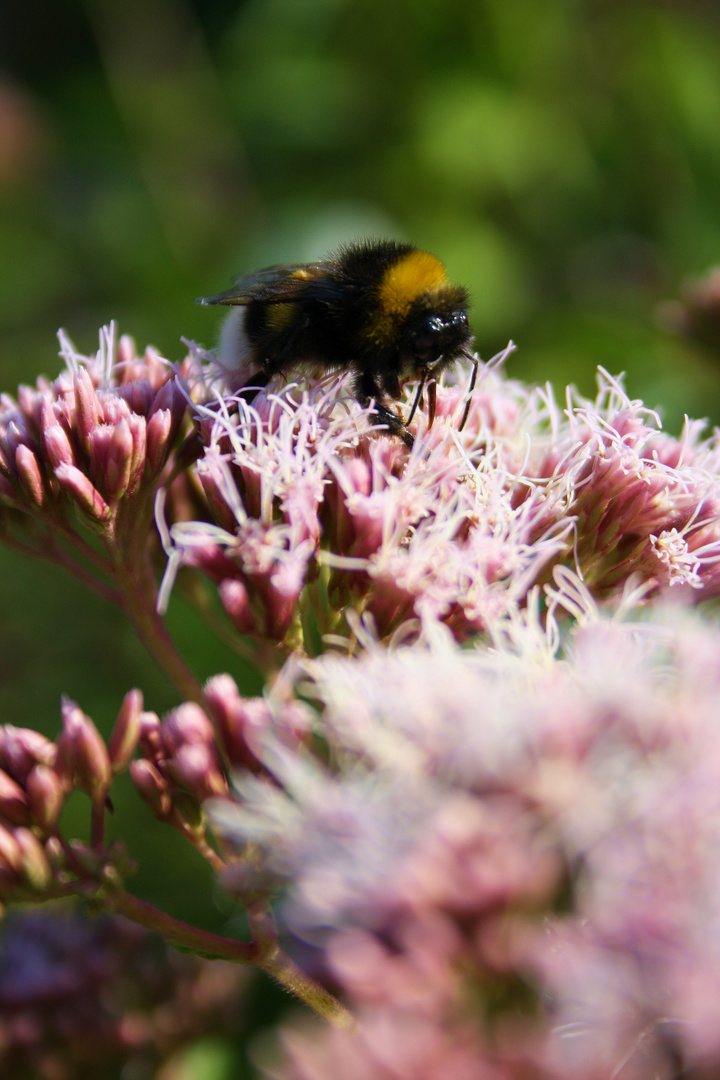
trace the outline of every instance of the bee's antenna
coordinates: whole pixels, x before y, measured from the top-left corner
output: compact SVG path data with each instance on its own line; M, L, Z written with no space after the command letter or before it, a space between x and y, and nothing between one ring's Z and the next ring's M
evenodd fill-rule
M411 423L421 398L427 377L427 372L423 371L422 377L417 390L409 416L405 422L406 426Z
M458 430L460 432L463 430L468 418L472 395L476 384L479 364L478 360L473 354L465 353L466 358L470 360L473 366L473 370L469 386L466 397L466 403L461 423Z

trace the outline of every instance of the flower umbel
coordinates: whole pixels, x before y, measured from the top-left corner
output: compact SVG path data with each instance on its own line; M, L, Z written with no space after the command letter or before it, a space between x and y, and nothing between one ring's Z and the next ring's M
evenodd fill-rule
M439 387L436 425L428 431L421 415L414 450L370 426L371 414L345 395L343 379L259 395L252 408L239 399L235 413L220 408L202 420L207 444L197 467L212 521L171 523L167 537L172 575L179 564L199 568L210 578L236 631L276 647L319 653L323 635L353 635L346 612L370 616L378 636L384 639L408 622L423 626L442 620L460 641L479 632L493 634L525 600L532 585L549 580L554 566L563 564L579 572L593 596L602 600L618 594L630 579L654 591L680 586L706 597L718 591L720 453L716 437L703 442L698 425L688 424L679 441L661 433L656 416L627 397L619 384L601 371L599 397L592 403L569 393L567 410L560 412L549 390L532 389L503 379L496 362L483 368L462 434L455 429L464 385Z
M212 802L211 814L227 843L251 842L263 856L254 869L283 890L282 920L313 945L361 1019L356 1034L288 1034L289 1061L282 1076L318 1080L346 1074L360 1062L364 1078L444 1076L445 1054L459 1075L556 1080L598 1080L602 1077L712 1076L720 1066L720 1046L713 1010L702 1004L716 999L720 917L717 851L720 829L718 706L720 636L716 629L675 610L635 623L612 621L589 609L585 625L573 632L563 659L554 656L554 638L530 619L497 651L459 649L448 636L391 651L375 646L358 658L326 655L308 666L302 692L318 696L325 761L289 754L268 741L264 760L271 778L242 778L231 796ZM231 870L224 880L241 894L253 881Z

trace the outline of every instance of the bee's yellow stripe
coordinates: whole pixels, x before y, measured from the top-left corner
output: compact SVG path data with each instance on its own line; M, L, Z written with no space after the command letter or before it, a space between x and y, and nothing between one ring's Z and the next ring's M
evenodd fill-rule
M416 249L404 256L385 271L376 295L377 307L368 332L370 337L380 344L391 341L398 322L406 316L415 300L422 295L437 293L447 284L446 272L442 263L432 255Z
M265 317L268 325L273 331L278 332L284 329L291 324L297 315L298 307L296 303L285 303L267 304L265 310Z

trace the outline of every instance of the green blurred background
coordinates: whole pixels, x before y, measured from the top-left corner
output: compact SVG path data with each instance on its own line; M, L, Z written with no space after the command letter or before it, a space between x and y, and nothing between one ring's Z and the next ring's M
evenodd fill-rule
M315 259L348 238L368 235L401 237L435 252L473 296L471 319L480 353L488 359L512 338L520 347L508 364L511 375L534 381L572 382L592 394L597 363L626 374L630 393L661 409L669 428L677 431L684 413L720 420L717 356L663 328L659 305L720 258L720 4L704 0L124 0L0 0L0 389L59 371L55 333L63 325L82 351L95 350L98 327L113 318L143 346L150 341L172 360L183 356L182 335L211 347L217 338L219 313L192 305L195 297L224 289L231 276L272 262ZM0 709L4 721L57 731L59 693L69 693L108 731L124 690L141 684L150 708L166 709L175 698L120 618L53 570L0 554ZM209 875L146 823L133 851L154 865L136 880L136 889L182 915L220 926L225 915L207 901ZM201 677L237 665L175 600L172 625ZM148 820L131 791L118 805L125 819Z

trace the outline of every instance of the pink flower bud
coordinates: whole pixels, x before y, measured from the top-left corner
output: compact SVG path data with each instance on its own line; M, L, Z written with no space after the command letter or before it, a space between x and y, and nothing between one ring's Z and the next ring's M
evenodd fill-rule
M55 423L44 429L43 434L46 455L53 469L62 464L74 465L74 456L70 442L66 433L60 424Z
M147 423L145 417L132 414L127 421L132 438L132 449L130 461L130 488L133 489L141 476L145 465L147 442Z
M61 840L55 836L51 836L45 842L44 848L47 858L52 870L56 873L64 869L66 865L66 854Z
M74 858L88 874L96 878L100 876L103 870L105 861L103 853L91 847L77 839L73 838L69 843Z
M12 463L14 459L14 452L12 458L0 442L0 475L2 475L8 479L14 479L16 475L15 469Z
M13 824L28 824L29 818L27 800L24 790L4 771L0 769L0 814Z
M15 456L15 462L18 474L23 487L34 503L39 507L43 504L45 495L41 471L36 456L30 448L23 444L18 447Z
M14 461L18 447L25 444L25 432L20 428L15 420L11 420L7 427L5 439L5 445L6 451L10 460Z
M139 740L142 752L144 756L152 758L167 757L161 723L156 713L147 711L142 711L139 718L140 730Z
M0 759L6 770L19 784L24 785L28 775L35 764L40 763L53 767L58 752L56 745L40 733L30 729L8 725L0 729Z
M65 800L66 790L57 772L49 767L39 764L32 769L26 781L27 798L33 822L39 826L44 832L51 832L56 825Z
M172 776L200 802L210 797L227 794L228 788L222 772L215 747L204 743L187 743L179 747L169 764Z
M271 640L283 641L292 623L300 590L296 591L284 588L284 581L277 582L278 575L274 574L272 579L268 584L265 596L265 609L266 631Z
M93 722L70 700L64 697L61 708L63 723L63 732L58 740L58 771L61 777L65 777L93 797L106 790L109 786L111 778L110 760L106 746Z
M167 379L168 373L168 367L164 362L159 352L153 346L147 346L144 352L142 361L142 365L152 386L156 388L160 387Z
M117 343L116 360L116 366L118 369L118 375L121 380L124 374L124 369L131 367L137 360L136 346L133 338L127 334L122 334Z
M200 462L197 469L197 474L200 480L207 500L211 509L213 517L216 523L229 532L234 533L237 527L237 521L223 494L218 482L216 469L212 464L212 456L208 454Z
M23 414L31 420L36 419L36 409L37 393L34 388L24 384L20 384L17 393L18 404Z
M158 411L169 411L171 416L171 430L170 441L173 441L187 408L187 402L175 378L171 378L161 386L156 395L147 418L151 419Z
M236 629L243 634L252 634L256 628L256 621L250 606L249 597L246 587L239 579L227 578L221 582L218 591L219 597L224 608Z
M104 478L107 471L107 466L110 443L114 429L111 424L102 424L95 427L88 438L88 452L90 457L91 475L99 481Z
M119 390L121 396L128 404L132 412L140 416L147 416L151 407L153 399L153 391L148 379L133 379L132 381L123 383Z
M22 866L22 855L20 847L15 837L15 833L0 825L0 867L7 868L14 872L19 872Z
M271 713L266 701L262 698L242 699L234 681L229 674L220 674L209 680L205 688L206 695L212 706L221 740L229 761L235 765L247 765L255 760L248 744L249 741L259 745L260 735L268 730L272 723Z
M123 419L112 430L107 449L107 459L104 480L105 491L111 502L115 502L125 494L132 475L133 468L133 437L127 420Z
M63 488L83 511L89 516L100 522L106 522L110 516L110 508L102 496L87 477L75 466L61 464L55 470L55 475Z
M76 427L84 446L88 449L90 435L94 428L102 422L102 410L95 391L90 375L85 368L81 368L73 375L73 385L75 397L75 405Z
M36 892L41 893L46 890L52 878L52 873L43 846L33 832L26 828L17 828L14 834L21 856L21 868L23 876L31 888Z
M43 433L49 428L59 423L61 413L57 410L50 394L46 392L41 397L39 413L39 425L40 429Z
M108 750L113 773L117 774L124 770L131 758L140 737L141 723L141 712L143 704L143 696L141 690L133 689L126 694L121 705L118 716L108 743Z
M157 475L166 460L172 427L172 419L170 411L166 409L155 411L148 422L147 431L147 463L151 477Z
M214 744L215 733L212 723L203 710L193 702L185 702L172 711L162 724L162 731L165 745L172 754L185 744Z
M103 396L101 401L102 415L102 423L111 428L113 428L123 420L127 420L133 415L131 410L126 401L116 393L112 392L106 392Z
M152 763L145 759L131 761L129 769L131 778L141 796L151 809L157 818L163 820L168 817L172 809L172 803L167 782Z

